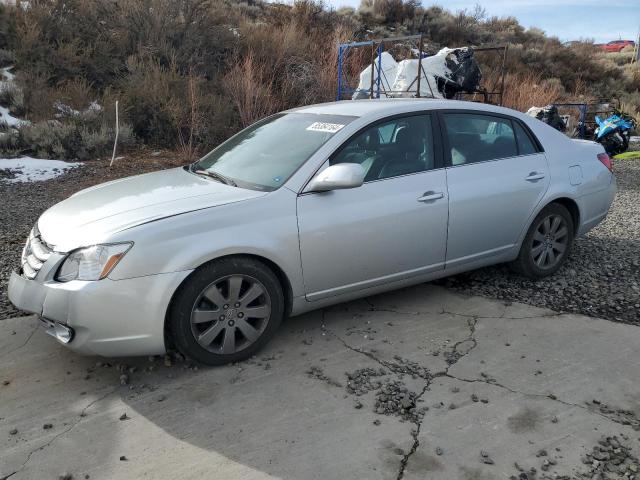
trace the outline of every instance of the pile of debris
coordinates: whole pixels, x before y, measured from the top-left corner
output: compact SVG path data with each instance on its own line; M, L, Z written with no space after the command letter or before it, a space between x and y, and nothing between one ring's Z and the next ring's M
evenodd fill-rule
M373 84L376 91L378 80L380 84L380 98L422 97L433 98L452 98L459 92L473 92L477 90L483 75L474 56L474 50L468 46L459 48L443 48L435 55L427 57L406 59L397 62L389 52L384 52L372 62L375 66ZM353 100L370 98L372 81L372 66L370 65L361 72L358 87L352 96Z
M560 115L557 106L553 105L548 105L544 107L532 107L527 110L526 114L540 120L545 123L562 132L566 131L566 123Z

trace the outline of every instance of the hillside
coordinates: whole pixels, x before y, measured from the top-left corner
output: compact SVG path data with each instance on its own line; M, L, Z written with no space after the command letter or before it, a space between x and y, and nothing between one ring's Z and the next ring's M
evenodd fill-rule
M441 47L508 45L505 105L521 110L555 101L587 101L602 97L619 99L628 111L640 110L640 68L626 64L625 55L606 55L587 41L566 46L537 29L524 29L515 18L488 17L482 8L452 13L440 7L424 7L414 0L364 0L359 9L330 10L321 3L305 0L290 5L226 0L138 0L126 3L109 0L45 0L30 2L28 9L0 4L0 67L10 67L15 78L0 88L0 104L10 116L30 122L17 129L1 127L0 152L3 156L28 155L48 158L89 159L109 153L113 141L114 107L117 99L120 107L120 142L123 148L137 144L180 149L188 158L206 150L256 119L284 108L335 99L337 42L423 33L434 53ZM498 63L484 59L483 71L486 82L496 78ZM368 60L360 57L351 68L360 68Z

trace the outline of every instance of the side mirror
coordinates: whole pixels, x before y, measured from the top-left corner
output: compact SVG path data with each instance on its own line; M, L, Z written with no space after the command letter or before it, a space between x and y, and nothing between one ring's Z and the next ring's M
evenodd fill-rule
M308 192L318 192L354 188L361 186L364 182L365 172L362 166L356 163L339 163L341 164L332 165L318 173L309 183L305 191Z

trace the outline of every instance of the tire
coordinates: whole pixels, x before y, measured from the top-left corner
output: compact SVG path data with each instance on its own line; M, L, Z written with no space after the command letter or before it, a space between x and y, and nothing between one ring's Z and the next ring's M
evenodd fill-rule
M205 264L195 271L178 290L171 304L169 318L172 340L179 351L185 355L207 365L220 365L249 358L267 343L274 335L283 318L285 309L282 286L274 273L264 264L254 259L241 257L230 257Z
M532 223L522 243L518 258L511 265L517 273L532 279L540 279L554 274L567 259L574 239L574 228L572 216L565 207L557 203L550 203L536 217Z

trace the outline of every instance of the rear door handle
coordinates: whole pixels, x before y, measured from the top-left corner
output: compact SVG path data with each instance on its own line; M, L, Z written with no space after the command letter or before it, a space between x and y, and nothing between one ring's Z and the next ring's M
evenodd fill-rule
M536 171L532 172L524 179L531 182L534 182L542 179L545 178L545 173L535 172Z
M417 199L418 202L427 202L434 201L440 199L444 197L444 195L442 192L426 191L422 196Z

